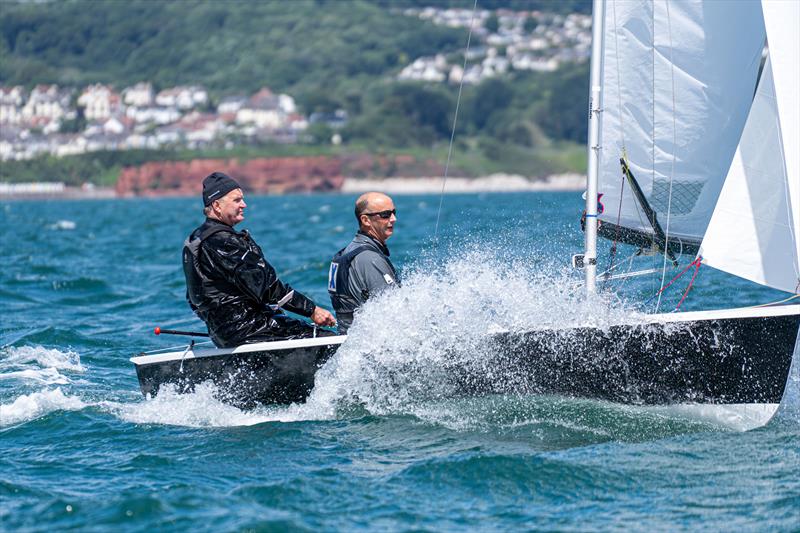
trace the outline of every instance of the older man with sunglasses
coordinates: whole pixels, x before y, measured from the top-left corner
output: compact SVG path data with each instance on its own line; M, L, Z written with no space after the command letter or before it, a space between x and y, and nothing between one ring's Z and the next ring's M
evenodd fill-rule
M396 220L396 211L392 199L387 195L377 192L368 192L358 198L355 205L355 215L359 225L359 230L351 242L333 257L329 272L328 290L337 318L340 333L345 334L352 323L354 312L370 297L389 287L399 286L399 279L396 271L389 258L390 253L385 242L392 236Z

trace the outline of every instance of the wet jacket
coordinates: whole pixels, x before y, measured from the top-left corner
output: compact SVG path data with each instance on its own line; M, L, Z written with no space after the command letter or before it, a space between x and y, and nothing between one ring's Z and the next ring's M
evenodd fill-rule
M329 271L328 290L336 315L340 333L345 333L352 323L354 311L360 307L368 298L389 287L401 285L396 271L389 258L390 252L386 246L368 235L359 231L351 242L333 257Z
M308 317L312 315L315 305L311 300L279 280L274 269L266 260L261 249L246 231L237 231L222 222L209 218L185 240L183 251L183 264L187 287L187 299L192 309L207 325L211 338L218 347L229 347L275 335L276 322L269 319L276 313L267 306L281 303L284 309Z

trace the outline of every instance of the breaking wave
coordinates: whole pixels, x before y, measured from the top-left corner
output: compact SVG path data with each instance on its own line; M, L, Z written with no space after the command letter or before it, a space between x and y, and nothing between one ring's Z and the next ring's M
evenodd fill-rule
M36 419L56 411L71 410L79 410L88 406L80 398L64 394L59 387L55 389L36 392L16 398L12 403L0 405L0 427L11 425Z
M23 346L19 347L8 347L0 350L0 370L14 366L34 365L38 367L45 368L62 369L81 372L85 370L81 364L79 354L73 351L63 351L56 349L50 349L39 346Z
M76 223L71 220L60 220L48 226L49 229L54 230L74 230L76 227Z
M0 407L0 427L36 419L58 410L77 410L87 406L79 398L63 392L60 387L53 389L46 388L53 385L68 385L72 382L69 373L82 373L86 368L81 364L79 354L70 350L65 351L37 346L19 346L0 349L0 380L3 384L5 394L0 395L0 401L4 402Z

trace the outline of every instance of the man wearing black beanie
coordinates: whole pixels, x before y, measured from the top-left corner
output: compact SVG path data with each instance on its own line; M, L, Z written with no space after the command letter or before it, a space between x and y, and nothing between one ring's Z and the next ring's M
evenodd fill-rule
M317 325L331 326L336 323L330 312L314 304L311 300L278 279L275 270L265 258L262 251L246 230L236 231L233 227L244 219L245 204L242 189L234 179L221 172L215 172L204 178L202 195L206 220L185 241L183 251L183 265L187 286L187 299L191 308L206 323L212 340L218 347L231 347L246 343L306 336L311 333L311 328L304 322L288 318L279 312L280 308L308 317Z

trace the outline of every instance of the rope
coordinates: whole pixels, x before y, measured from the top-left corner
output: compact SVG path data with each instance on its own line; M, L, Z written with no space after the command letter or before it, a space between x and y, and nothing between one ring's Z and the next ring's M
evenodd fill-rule
M187 344L178 345L165 348L161 348L153 350L141 352L142 355L153 355L163 353L167 353L179 349L184 348ZM209 344L213 346L212 341L204 341L200 342L195 342L193 346L198 346L205 345Z
M676 312L679 309L686 298L693 285L701 265L701 261L699 257L690 264L695 264L695 269L692 277L689 284L686 289L681 299L675 309Z
M438 231L443 203L445 186L448 175L452 152L461 97L468 58L468 54L477 6L477 0L474 0L469 29L468 37L465 48L464 55L464 61L462 69L462 74L459 86L448 151L445 169L442 184L434 234L434 246L438 246Z
M662 287L659 291L648 299L645 303L646 306L647 304L662 293L674 283L678 279L684 275L692 266L696 266L696 268L699 268L702 258L698 256L695 260L690 263L680 272L675 276L672 279L667 285ZM697 273L695 270L695 275Z
M617 217L615 227L615 233L610 252L610 265L609 270L613 269L617 251L617 246L619 238L621 215L621 210L623 201L624 187L626 179L624 172L623 171L621 179ZM628 165L627 155L624 143L624 136L622 142L623 143L622 156Z
M794 299L799 298L800 298L800 294L796 294L794 295L779 301L752 306L749 308L758 308L771 306L780 304L785 303Z

